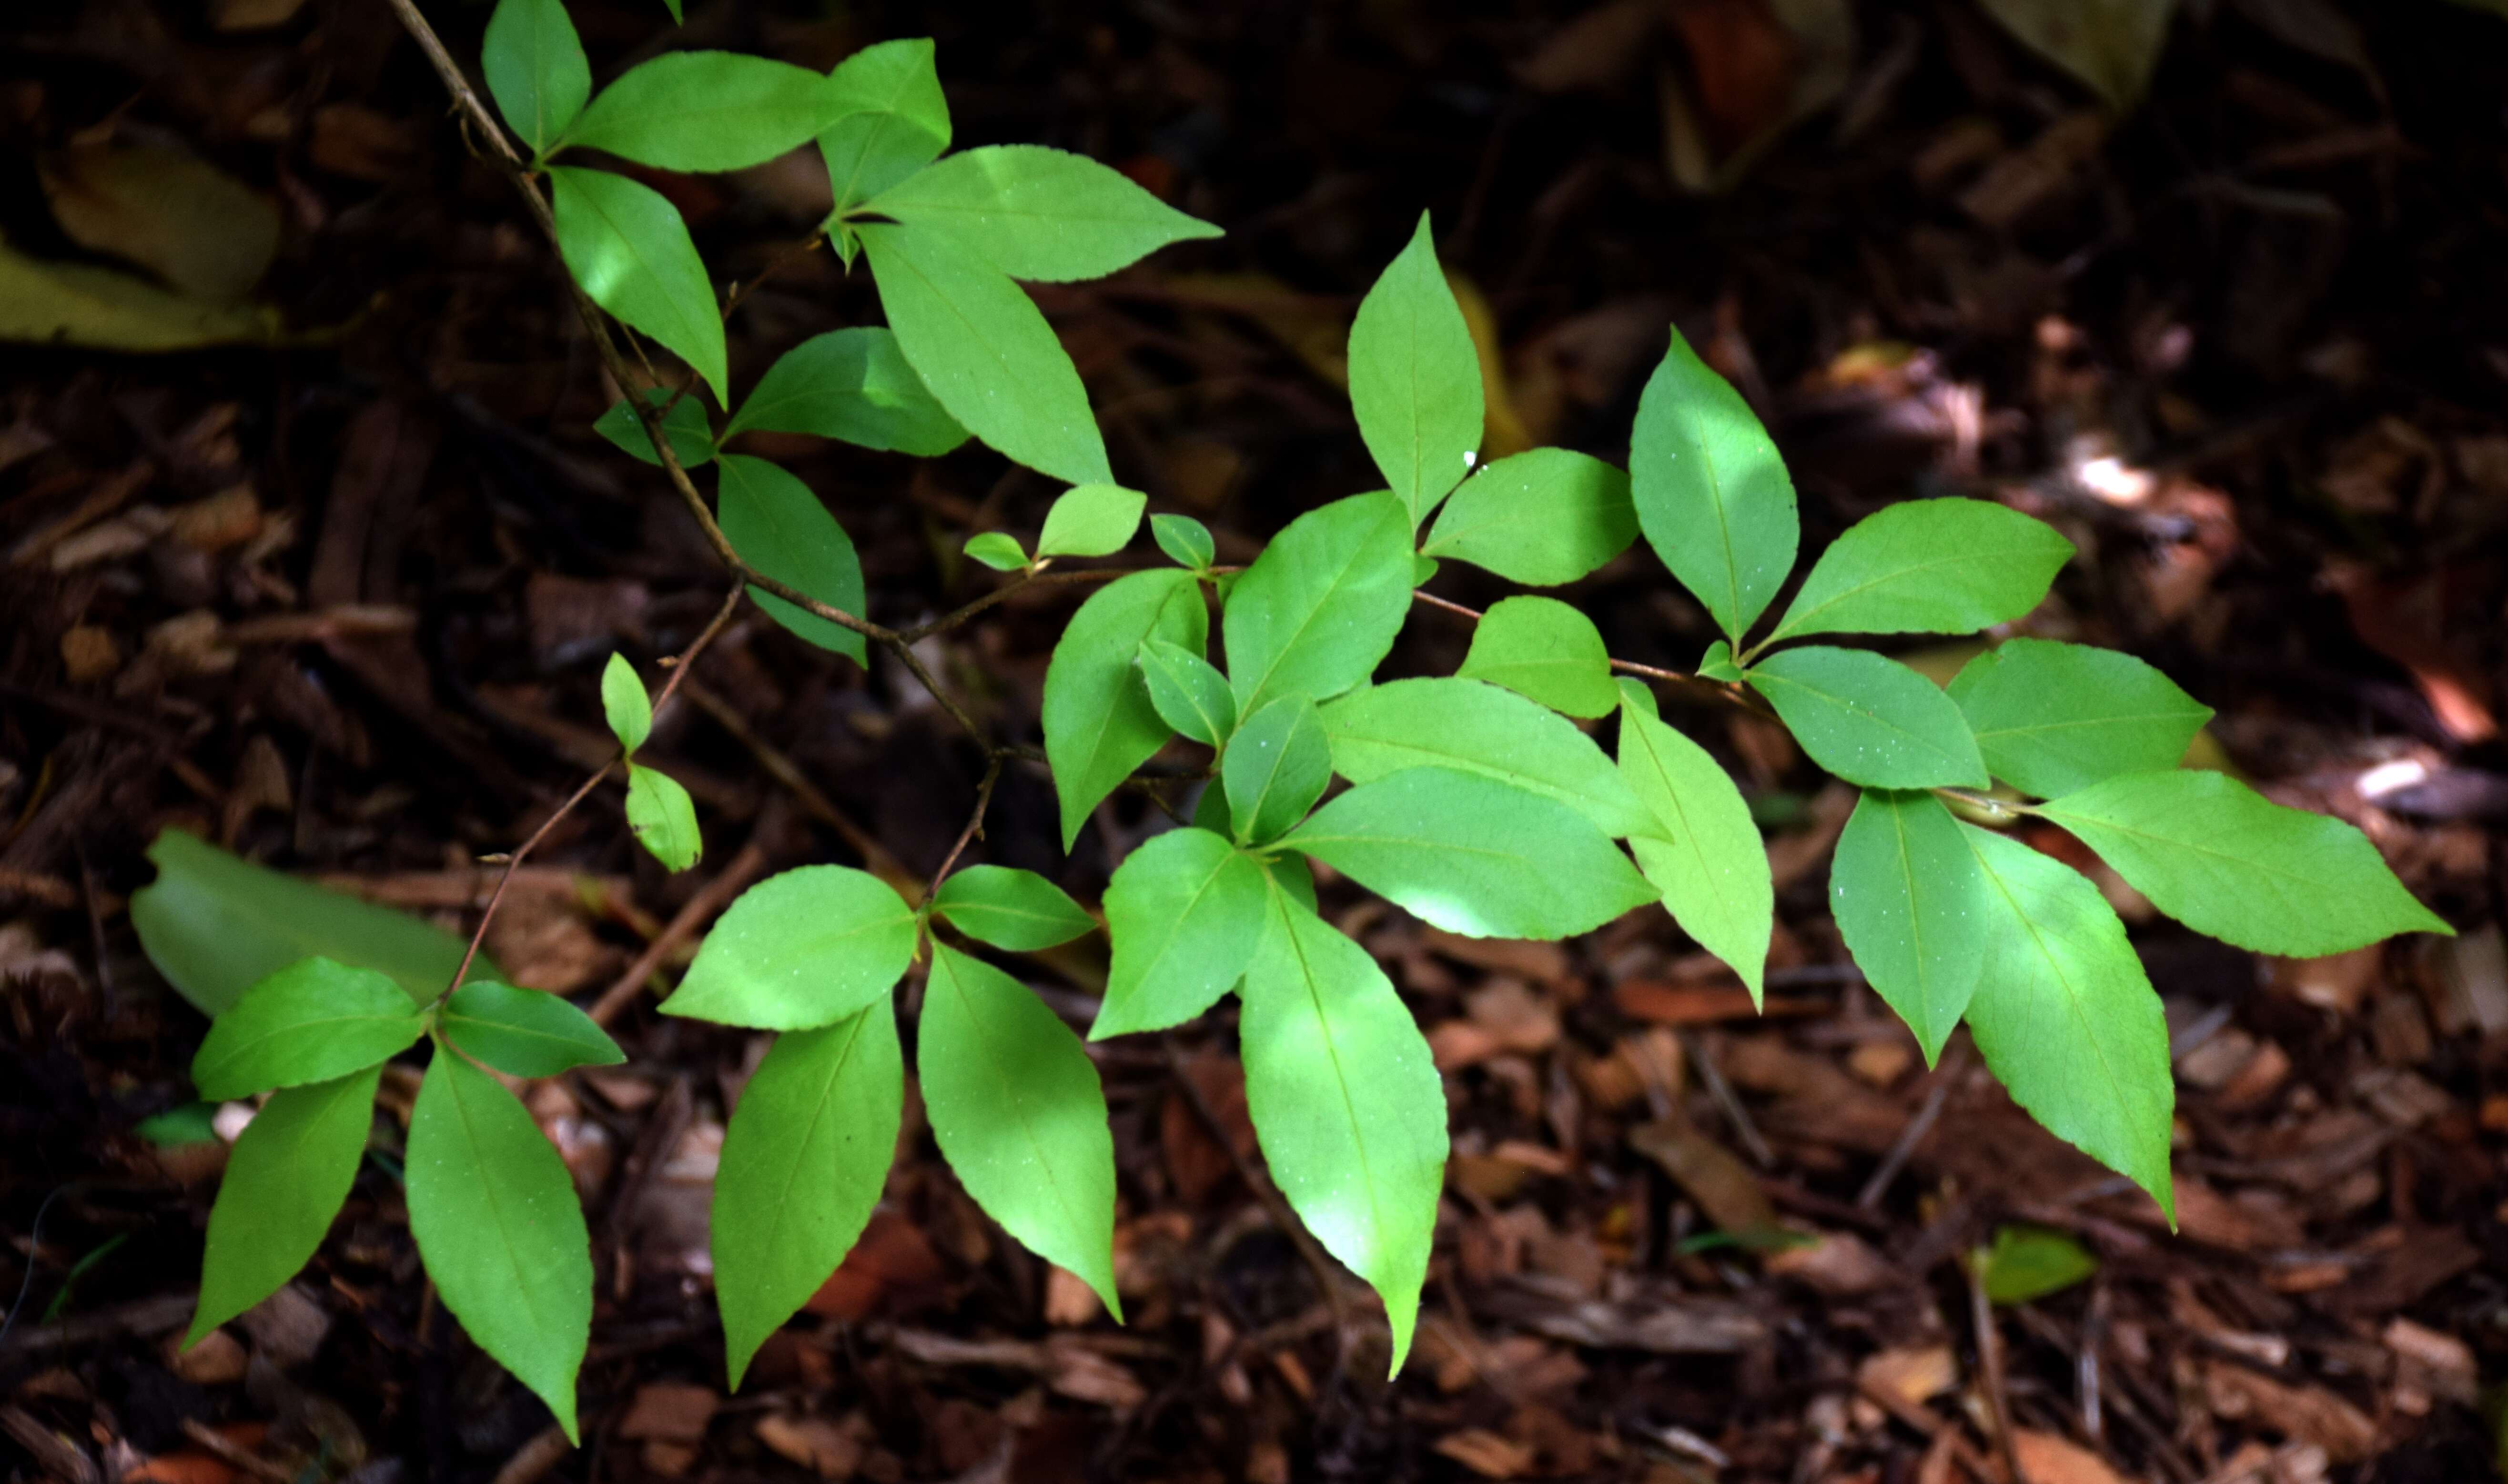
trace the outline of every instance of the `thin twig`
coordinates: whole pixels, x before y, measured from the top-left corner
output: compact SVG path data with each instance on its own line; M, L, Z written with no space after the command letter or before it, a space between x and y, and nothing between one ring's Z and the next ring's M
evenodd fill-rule
M1936 1070L1925 1100L1858 1195L1855 1206L1867 1211L1875 1207L1936 1123L1956 1081L1965 1070L1965 1051L1955 1048Z
M649 943L631 965L605 990L587 1013L593 1022L606 1026L631 1003L674 949L692 936L699 926L720 912L766 865L765 853L753 840L742 848L725 868L696 892Z
M938 893L943 881L973 840L981 837L987 809L1001 772L1003 758L997 753L990 756L977 792L975 803L968 821L933 877L926 900Z
M2032 1484L2019 1463L2013 1434L1999 1330L1991 1302L1985 1289L1979 1264L1972 1258L1959 1263L1969 1284L1981 1378L2006 1476L2013 1484Z

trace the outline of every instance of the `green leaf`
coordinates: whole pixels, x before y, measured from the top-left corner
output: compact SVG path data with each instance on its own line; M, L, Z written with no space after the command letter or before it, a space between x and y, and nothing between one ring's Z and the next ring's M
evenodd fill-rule
M1171 733L1152 703L1134 658L1144 640L1157 636L1194 653L1206 650L1208 615L1194 578L1186 572L1162 569L1132 574L1110 583L1084 603L1068 624L1049 662L1042 699L1042 723L1047 756L1059 799L1064 849L1068 850L1092 809L1165 743Z
M1481 775L1441 767L1415 767L1349 789L1279 842L1326 863L1436 927L1466 936L1554 940L1591 930L1658 895L1591 821L1556 800Z
M2029 1302L2074 1287L2097 1273L2099 1261L2069 1234L2050 1230L2006 1226L1997 1230L1991 1248L1984 1254L1980 1280L1986 1296L1993 1304L2010 1306Z
M2043 522L1994 502L1966 499L1910 501L1886 507L1853 526L1823 553L1767 643L1826 632L1965 634L2023 616L2043 599L2055 575L2074 553L2073 543Z
M2150 665L2132 656L2102 649L2033 639L2014 639L1977 655L1963 668L1946 691L1968 720L1991 774L2039 798L2056 798L2122 773L2161 771L2175 766L2213 713Z
M676 206L652 188L609 171L551 167L555 226L561 254L572 275L596 303L628 325L646 334L686 361L727 405L727 370L722 321L707 273Z
M1866 790L1838 839L1831 871L1830 905L1839 932L1870 985L1907 1023L1932 1066L1972 1000L1989 940L1985 883L1956 818L1931 794Z
M928 38L899 39L864 48L837 65L829 76L845 113L819 135L819 145L829 170L836 213L840 214L926 167L947 147L953 133L945 98L937 74L934 42Z
M508 126L537 154L544 152L579 115L592 89L588 60L562 0L500 0L486 26L480 62L490 91Z
M1794 491L1777 450L1741 395L1700 359L1675 326L1666 355L1643 390L1633 431L1630 469L1633 500L1641 528L1663 562L1699 600L1736 647L1778 591L1794 563L1799 536Z
M414 916L339 894L246 862L189 834L169 829L162 831L147 851L159 876L131 897L129 913L144 949L159 972L194 1006L211 1017L223 1014L252 985L311 955L385 974L416 1004L427 1004L450 981L464 952L464 941ZM484 952L474 967L492 978L501 973Z
M2207 935L2255 951L2312 958L2347 951L2403 932L2454 933L2398 882L2374 844L2354 827L2327 816L2274 804L2241 783L2214 771L2181 770L2121 775L2044 803L2039 811L2082 839L2162 911Z
M1905 666L1870 651L1819 647L1784 650L1758 662L1747 675L1751 686L1769 701L1808 757L1832 775L1868 788L1985 787L1986 769L1964 717L1937 686Z
M964 934L996 947L1017 951L1033 951L1071 941L1096 929L1096 921L1056 885L1032 872L991 865L976 865L949 875L932 901L935 911Z
M520 1102L490 1076L450 1051L439 1051L428 1067L411 1117L405 1171L409 1227L438 1295L476 1344L548 1404L570 1440L577 1442L575 1385L589 1335L593 1276L588 1236L575 1190L563 1161Z
M970 538L963 548L969 557L995 571L1020 571L1028 567L1028 558L1015 538L1001 532L984 532Z
M198 1305L183 1345L189 1346L276 1292L314 1256L351 1186L369 1135L382 1068L379 1064L333 1080L281 1090L271 1096L238 1138L229 1157L208 1223Z
M598 149L659 169L719 173L760 165L806 143L836 121L845 104L827 75L761 56L718 51L670 52L641 62L601 91L568 132L567 145Z
M1209 1009L1244 972L1261 935L1267 892L1263 871L1252 858L1207 829L1193 828L1158 835L1131 852L1114 873L1102 899L1112 949L1107 990L1088 1039L1162 1029L1184 1023ZM1218 797L1223 791L1214 785L1205 797Z
M220 1105L195 1099L140 1120L132 1126L131 1132L155 1148L168 1149L221 1142L215 1131L215 1117Z
M1639 530L1627 473L1587 455L1544 447L1494 461L1471 475L1449 499L1420 548L1424 556L1461 560L1527 586L1554 586L1580 579L1628 548Z
M1372 783L1409 768L1431 766L1477 774L1557 800L1585 816L1609 836L1625 836L1651 832L1659 826L1602 750L1573 723L1522 696L1481 681L1458 677L1401 680L1370 687L1322 709L1336 770L1355 784Z
M255 984L214 1020L191 1067L193 1083L204 1099L225 1101L275 1089L332 1080L382 1062L410 1046L424 1032L424 1018L398 985L380 973L314 956L283 968Z
M1172 729L1192 740L1216 749L1236 727L1237 712L1227 679L1201 655L1154 635L1141 643L1137 659L1148 696L1161 719Z
M1773 883L1764 841L1733 780L1701 746L1658 719L1641 684L1624 679L1618 766L1633 791L1658 822L1656 831L1631 838L1638 864L1682 930L1735 970L1759 1005L1773 924Z
M669 406L662 419L664 436L682 469L695 469L714 459L716 451L707 414L695 395L682 396L673 402L670 388L648 388L643 392L649 406ZM659 466L661 460L627 399L621 398L605 411L594 425L595 431L618 449L645 463Z
M683 23L682 0L662 0L675 24Z
M1297 518L1279 533L1226 595L1223 629L1227 666L1241 715L1248 715L1276 695L1303 694L1321 702L1364 682L1389 651L1410 608L1412 554L1409 515L1392 496L1379 493L1345 498Z
M446 1003L441 1018L441 1033L456 1049L507 1075L527 1078L554 1076L579 1066L623 1064L624 1053L591 1018L560 995L474 979L464 983Z
M1483 371L1470 330L1436 257L1428 213L1423 211L1411 240L1381 275L1357 310L1348 340L1348 388L1361 436L1392 492L1404 504L1415 532L1440 500L1471 471L1483 432L1485 408Z
M816 335L786 352L771 366L724 427L723 439L744 430L800 433L836 439L863 447L928 458L942 456L965 442L969 434L931 394L887 328L852 327Z
M1158 514L1150 517L1153 538L1161 550L1181 566L1197 572L1204 571L1212 565L1215 555L1215 543L1207 527L1194 517L1178 514Z
M1175 210L1121 173L1087 157L1036 145L1001 145L965 150L918 171L868 201L862 210L889 218L1017 279L1059 282L1105 277L1176 241L1220 237L1220 229Z
M1965 1016L1979 1055L2015 1101L2051 1132L2135 1181L2174 1219L2169 1163L2173 1094L2168 1033L2160 1004L2121 922L2095 886L2072 869L2006 835L1965 824L1961 829L1983 875L1987 942L1979 978Z
M1385 975L1363 948L1275 889L1269 896L1263 939L1245 977L1240 1035L1248 1110L1270 1171L1293 1209L1324 1248L1382 1294L1392 1334L1391 1372L1398 1372L1409 1349L1431 1246L1448 1145L1446 1094L1426 1042Z
M1019 463L1073 485L1112 482L1104 447L1076 369L1030 298L995 267L942 240L902 225L864 224L859 228L887 315L900 347L927 389L959 424L995 450Z
M668 775L648 766L629 762L626 819L636 838L670 872L682 872L693 866L702 855L702 840L691 800L684 787Z
M1112 484L1081 485L1065 492L1049 510L1039 539L1038 556L1100 557L1112 554L1129 542L1138 528L1147 500L1144 494Z
M1246 716L1230 738L1220 763L1235 835L1239 843L1257 844L1269 842L1304 819L1330 781L1333 770L1332 745L1310 701L1303 695L1283 695Z
M796 1030L830 1024L888 994L913 955L916 939L915 913L892 888L867 872L838 866L810 866L788 871L753 886L736 900L709 933L677 990L660 1008L668 1014L760 1029Z
M1107 1110L1097 1073L1079 1038L1031 991L995 967L936 943L919 1029L918 1068L925 1106L939 1146L971 1197L1020 1243L1088 1281L1118 1319L1122 1312L1111 1267L1115 1174Z
M1744 683L1748 677L1734 661L1732 651L1726 641L1716 640L1712 643L1701 658L1697 672L1699 679L1734 684Z
M1982 0L1982 9L2026 45L2093 88L2117 114L2127 112L2142 96L2163 50L2177 5L2175 0L2091 0L2085 4L2065 0ZM2472 0L2476 4L2497 5L2498 0ZM2324 24L2311 17L2304 25Z
M1607 649L1593 622L1577 610L1557 600L1534 595L1503 599L1490 608L1476 626L1470 649L1457 676L1489 682L1572 717L1597 718L1607 714L1618 702L1619 693L1611 679Z
M621 653L612 652L605 667L600 686L607 723L625 752L632 755L648 738L653 721L649 695L634 669Z
M855 1243L879 1200L898 1141L903 1102L903 1065L893 1008L884 995L835 1024L779 1035L743 1091L725 1131L712 1206L711 1239L730 1385L736 1390L758 1347L819 1289Z
M864 579L855 546L839 523L808 486L780 466L751 456L723 455L719 462L718 518L726 538L750 568L849 614L862 615L866 602ZM867 644L861 634L752 585L749 595L783 627L807 642L867 665Z

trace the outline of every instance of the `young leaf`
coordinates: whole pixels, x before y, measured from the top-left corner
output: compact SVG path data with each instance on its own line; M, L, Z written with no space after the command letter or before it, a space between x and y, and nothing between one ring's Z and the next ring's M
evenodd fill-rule
M1624 679L1618 759L1621 773L1659 824L1651 835L1635 835L1630 842L1643 875L1662 892L1665 906L1685 932L1734 969L1759 1004L1773 923L1773 885L1765 845L1745 801L1729 776L1701 746L1658 719L1643 686Z
M1304 694L1320 702L1361 684L1388 653L1410 608L1412 554L1409 516L1395 498L1380 493L1346 498L1300 516L1280 532L1228 592L1222 624L1227 665L1241 715L1249 715L1275 695Z
M1831 870L1830 902L1837 928L1868 983L1912 1029L1930 1067L1970 1004L1989 941L1984 881L1957 819L1932 794L1865 791L1839 838Z
M1098 557L1113 554L1130 541L1139 525L1147 497L1141 493L1111 484L1076 486L1057 499L1047 514L1038 544L1038 556Z
M628 766L628 788L625 812L632 834L667 870L675 872L690 869L702 855L702 838L688 793L677 780L653 768L631 762Z
M1240 843L1258 844L1270 841L1304 819L1331 779L1333 751L1311 702L1302 695L1283 695L1245 717L1230 739L1221 761L1222 778L1236 836Z
M2169 1159L2173 1097L2168 1033L2160 1004L2114 910L2088 879L2055 860L1999 833L1963 824L1962 833L1983 875L1986 946L1977 983L1965 1015L1980 1057L2017 1103L2050 1131L2135 1181L2174 1219Z
M1578 580L1628 548L1639 531L1628 476L1612 465L1579 453L1544 447L1494 461L1468 477L1445 503L1420 549L1423 556L1461 560L1527 586L1553 586Z
M919 1030L918 1068L926 1109L939 1145L970 1196L1020 1243L1088 1281L1115 1316L1122 1316L1111 1264L1115 1174L1106 1105L1095 1068L1077 1036L1035 994L997 968L936 943Z
M790 1030L831 1024L889 992L913 955L916 938L914 911L889 886L865 872L834 866L811 866L781 872L752 887L737 899L709 933L677 990L662 1006L663 1013L756 1028Z
M2073 543L2040 520L1989 501L1962 499L1910 501L1886 507L1853 526L1822 554L1767 643L1819 632L1966 634L2024 615L2043 599L2054 575L2074 553Z
M880 327L852 327L815 335L785 353L771 366L724 427L725 440L742 430L795 432L837 439L864 447L931 458L955 450L969 435L932 395L902 352L892 332Z
M859 228L889 322L907 360L941 406L975 436L1014 461L1074 485L1113 482L1105 451L1076 369L1032 301L997 268L948 242L903 225L864 224Z
M1096 921L1058 887L1035 872L992 865L976 865L961 870L944 880L933 900L934 909L946 921L969 936L996 947L1017 951L1033 951L1071 941L1096 929Z
M1437 502L1469 473L1484 431L1484 386L1479 357L1465 319L1438 263L1427 212L1422 212L1412 239L1380 277L1363 301L1351 327L1348 345L1348 390L1363 441L1417 530Z
M1991 774L2041 798L2070 794L2118 774L2173 769L2212 713L2158 670L2131 655L2096 648L2032 639L2016 639L1979 654L1963 668L1946 692L1968 719Z
M880 1196L898 1140L903 1100L902 1059L892 1005L884 995L835 1024L780 1035L743 1090L724 1135L712 1206L712 1246L730 1385L736 1390L758 1347L821 1287L857 1240Z
M1571 723L1520 695L1474 679L1427 678L1395 681L1352 694L1323 709L1320 717L1331 742L1335 769L1354 784L1367 784L1410 768L1429 765L1474 773L1554 799L1583 814L1607 835L1622 837L1653 831L1659 826L1602 750Z
M1024 570L1030 562L1015 538L1001 532L984 532L970 538L963 547L966 556L993 570L1006 572Z
M1016 279L1058 282L1105 277L1172 242L1222 236L1220 229L1172 209L1117 170L1082 156L1036 145L1002 145L964 150L913 174L869 200L862 209L902 223L919 237L935 238Z
M1193 828L1157 835L1132 851L1111 876L1103 901L1112 952L1107 990L1088 1039L1167 1028L1192 1020L1213 1005L1244 972L1261 935L1266 897L1265 874L1254 859L1207 829ZM1215 784L1204 797L1217 798L1223 790Z
M441 1031L454 1047L495 1069L516 1077L550 1077L579 1066L623 1064L626 1056L591 1018L558 994L516 987L489 981L469 980L448 999L442 1014Z
M625 752L631 755L647 739L653 723L649 696L642 681L622 654L613 652L605 666L601 686L606 721Z
M727 404L727 370L722 322L706 271L676 206L652 188L609 171L552 166L553 211L560 252L571 274L597 304L632 327L646 334L684 359Z
M485 30L480 62L490 90L507 125L537 154L544 153L582 110L591 89L590 65L562 0L500 0Z
M1236 728L1237 713L1226 677L1199 654L1153 635L1140 645L1138 662L1148 696L1161 719L1176 732L1192 740L1216 749Z
M275 1089L333 1080L387 1060L414 1043L425 1029L424 1017L398 985L382 974L316 956L299 961L256 983L213 1022L191 1067L194 1084L204 1100L225 1101Z
M682 396L672 403L670 388L647 388L644 394L649 406L669 406L662 419L663 432L674 456L683 469L699 467L716 457L714 439L706 412L695 395ZM594 430L614 446L642 462L658 466L662 461L628 401L622 398L604 412L595 422Z
M491 1077L450 1051L439 1050L429 1065L412 1113L405 1161L407 1218L421 1256L445 1305L477 1345L547 1403L571 1441L577 1441L575 1384L588 1340L593 1277L588 1235L574 1189L563 1160L519 1101Z
M1555 599L1519 595L1494 604L1479 621L1458 677L1481 680L1501 686L1571 717L1599 718L1616 706L1619 693L1610 677L1608 652L1595 625L1581 612Z
M1641 528L1665 565L1699 599L1735 647L1775 595L1794 562L1799 536L1794 493L1782 460L1756 418L1738 392L1702 361L1675 326L1667 353L1643 389L1633 430L1630 470L1633 500Z
M1134 658L1145 639L1159 637L1196 654L1206 650L1208 614L1193 576L1179 570L1163 569L1126 575L1092 595L1072 617L1049 663L1043 693L1042 718L1046 753L1060 803L1063 843L1067 850L1094 807L1166 742L1170 732L1150 699Z
M2100 1262L2068 1233L2005 1226L1997 1230L1991 1249L1984 1256L1979 1280L1989 1302L1999 1305L2019 1305L2073 1287L2096 1273Z
M2255 951L2312 958L2347 951L2400 933L2423 931L2453 936L2453 930L2411 896L2365 835L2342 820L2272 803L2238 781L2211 771L2174 770L2121 775L2047 802L2039 811L2087 844L2158 909L2202 933Z
M1327 863L1436 927L1466 936L1556 940L1590 930L1658 896L1592 822L1556 800L1484 776L1442 767L1414 767L1348 790L1280 840L1281 844Z
M1747 675L1751 686L1766 698L1812 761L1841 779L1869 788L1906 789L1944 786L1984 787L1989 782L1976 744L1957 707L1929 680L1896 661L1865 650L1810 647L1781 651L1755 664Z
M1445 1093L1426 1042L1389 981L1366 951L1279 890L1272 890L1261 943L1245 978L1240 1036L1248 1110L1271 1172L1292 1207L1321 1245L1382 1294L1392 1334L1392 1372L1398 1372L1409 1349L1431 1246L1448 1143Z
M1747 676L1735 662L1730 646L1722 639L1711 643L1698 664L1697 674L1700 679L1739 685L1747 680Z
M270 1097L237 1140L229 1156L208 1225L198 1304L183 1345L188 1347L274 1293L312 1258L347 1197L367 1143L382 1068L377 1065L333 1080L281 1090Z
M751 456L725 455L720 459L717 518L735 550L754 569L844 612L860 615L865 608L865 584L855 547L839 523L808 486L780 466ZM867 656L864 636L754 586L749 595L782 626L803 640L865 664Z
M598 149L656 168L681 171L730 171L760 165L807 142L837 120L845 105L827 75L767 57L718 51L686 51L662 54L635 66L599 93L567 134L567 145Z
M836 213L840 215L932 163L951 142L951 123L934 61L935 46L929 37L888 41L863 49L839 63L829 76L844 113L819 136L819 145L829 170Z
M1163 553L1183 567L1198 572L1211 567L1215 557L1215 543L1207 527L1193 517L1177 514L1160 514L1149 517L1154 539Z

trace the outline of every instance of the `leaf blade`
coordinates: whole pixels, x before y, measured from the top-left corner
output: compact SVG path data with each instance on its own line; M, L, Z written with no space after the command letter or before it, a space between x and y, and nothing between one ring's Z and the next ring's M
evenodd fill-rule
M1058 887L1036 872L993 865L979 865L963 868L946 878L933 898L933 909L960 931L994 946L1014 951L1033 951L1066 943L1095 930L1097 921Z
M1113 1035L1163 1029L1189 1021L1215 1004L1243 974L1262 933L1266 886L1262 868L1221 835L1191 827L1160 835L1136 848L1113 873L1103 900L1112 950L1107 990L1088 1037L1093 1042Z
M368 1140L382 1067L377 1065L329 1081L282 1090L269 1099L235 1143L210 1215L197 1309L183 1344L187 1347L273 1294L312 1259L349 1193Z
M1354 784L1369 784L1414 766L1444 767L1480 775L1557 800L1591 820L1606 835L1620 838L1652 831L1657 824L1600 747L1570 723L1517 693L1472 678L1410 678L1370 687L1325 707L1320 715L1331 741L1335 769Z
M2213 713L2148 663L2118 651L2034 639L2013 639L1972 659L1946 691L1966 716L1992 775L2042 798L2072 793L2121 773L2161 771L2175 766Z
M1281 531L1229 590L1224 607L1223 637L1229 674L1240 716L1250 715L1273 696L1302 692L1320 703L1363 682L1389 651L1409 610L1413 554L1409 517L1402 503L1388 493L1348 497L1300 516Z
M947 157L881 192L862 207L940 239L1017 280L1061 282L1105 277L1174 241L1221 237L1221 230L1171 208L1119 171L1080 155L1037 145L1016 144L971 148Z
M1627 473L1583 454L1545 447L1490 462L1465 480L1445 502L1420 549L1422 556L1467 562L1526 586L1556 586L1580 579L1629 548L1640 532Z
M826 75L768 57L719 51L679 51L656 56L629 69L594 97L568 133L567 144L598 149L658 169L721 173L760 165L809 142L839 117L845 104Z
M1762 1001L1765 965L1774 924L1774 887L1763 838L1731 777L1695 742L1659 720L1641 699L1623 701L1618 763L1636 795L1663 826L1652 837L1632 837L1632 847L1644 877L1662 892L1664 904L1683 931L1736 971L1757 1006ZM1623 691L1643 692L1635 681L1622 681Z
M1170 732L1152 702L1133 658L1145 639L1162 638L1190 652L1206 651L1208 615L1191 574L1162 568L1129 575L1093 593L1073 616L1048 664L1041 710L1046 752L1059 800L1064 849L1068 850L1093 808L1167 741Z
M483 37L481 67L504 122L537 154L546 150L578 116L591 93L590 65L562 0L499 0Z
M727 362L722 324L709 278L677 207L651 188L609 171L550 166L555 227L562 258L584 291L605 310L680 355L712 387L719 402L727 401Z
M191 1076L202 1096L212 1101L233 1100L266 1091L338 1079L384 1061L414 1044L424 1031L424 1018L399 986L381 974L314 956L285 967L255 984L214 1020L192 1063Z
M662 1013L760 1029L798 1030L833 1023L886 993L901 978L915 949L915 913L894 890L867 872L838 866L809 866L787 871L754 885L736 899L705 939L677 990L661 1005Z
M1457 676L1487 681L1571 717L1600 718L1618 704L1619 692L1610 677L1608 650L1592 621L1571 606L1546 597L1517 595L1491 605L1476 626L1467 655Z
M1668 568L1703 604L1738 650L1746 632L1770 602L1794 563L1799 537L1795 496L1782 460L1752 411L1732 387L1705 364L1674 326L1668 351L1642 391L1631 446L1631 493L1641 530Z
M1434 505L1469 472L1483 433L1485 394L1478 353L1462 313L1437 261L1428 213L1422 212L1413 236L1371 287L1352 323L1348 347L1348 390L1363 441L1417 530Z
M1992 501L1950 498L1904 501L1887 506L1853 526L1821 555L1767 643L1813 633L1969 633L2023 616L2043 599L2055 575L2075 552L2071 542L2043 522Z
M557 994L474 979L464 983L445 1004L440 1020L442 1033L456 1048L492 1068L516 1077L550 1077L580 1066L623 1064L626 1055L589 1016Z
M860 616L867 603L858 552L841 525L808 487L781 466L750 456L725 454L719 460L718 519L727 539L752 569L844 612ZM749 595L780 625L805 641L867 665L867 640L861 634L753 585Z
M1912 1029L1931 1067L1973 998L1986 944L1984 884L1973 855L1949 810L1930 794L1865 790L1839 837L1831 872L1830 903L1839 931L1867 982Z
M1899 663L1864 650L1808 647L1780 651L1751 667L1748 683L1767 699L1811 759L1835 776L1867 788L1904 789L1942 786L1984 787L1989 782L1983 761L1959 709L1933 683Z
M1241 721L1221 759L1221 773L1235 833L1240 844L1267 843L1302 820L1327 787L1333 770L1331 746L1311 701L1303 695L1285 695L1270 702Z
M625 811L632 835L659 862L673 873L692 868L702 854L702 841L692 800L683 786L667 774L642 764L628 763L628 787Z
M835 439L867 448L933 459L951 452L971 436L933 396L899 347L894 332L882 327L856 326L821 333L791 349L768 369L723 428L723 440L743 430L802 433Z

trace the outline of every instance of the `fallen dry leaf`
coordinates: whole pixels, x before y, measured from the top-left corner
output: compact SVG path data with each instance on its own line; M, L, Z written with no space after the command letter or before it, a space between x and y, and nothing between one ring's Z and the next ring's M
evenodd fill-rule
M2126 1478L2097 1455L2058 1435L2017 1428L2011 1432L2012 1452L2031 1484L2126 1484Z

